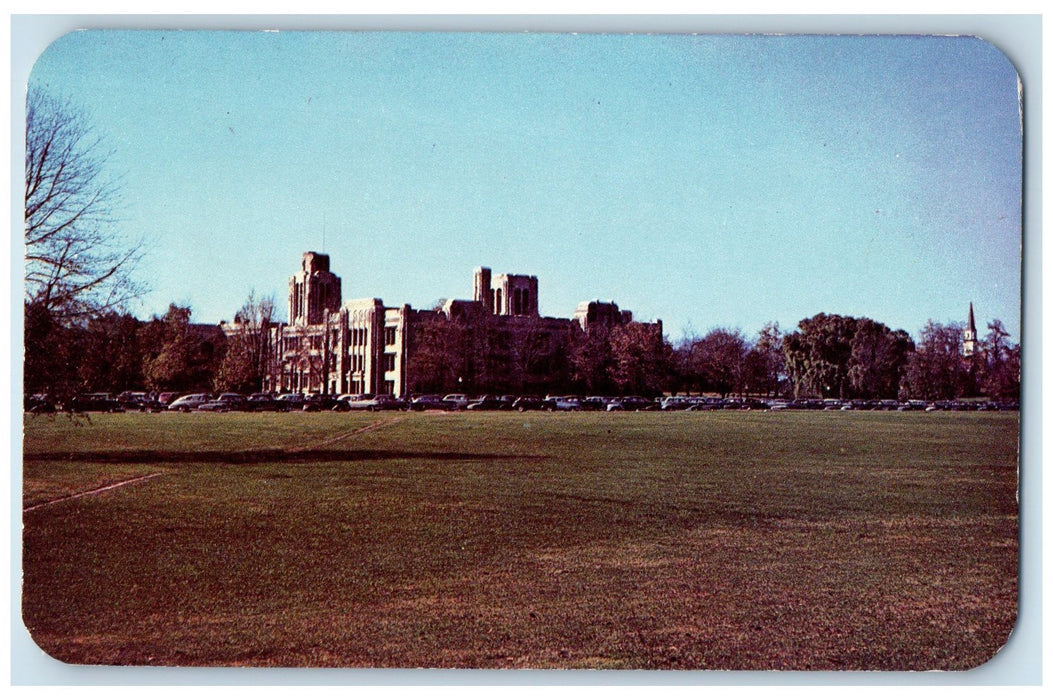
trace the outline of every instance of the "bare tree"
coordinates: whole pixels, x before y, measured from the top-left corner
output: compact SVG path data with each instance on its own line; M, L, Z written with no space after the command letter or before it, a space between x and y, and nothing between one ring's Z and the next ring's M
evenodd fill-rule
M39 305L60 319L76 319L89 313L117 308L142 293L142 288L128 276L140 258L141 244L126 244L116 230L114 213L118 192L115 182L106 176L105 167L109 154L105 151L81 114L72 107L32 86L27 96L25 171L25 290L27 305Z
M215 378L215 390L220 391L239 391L243 392L260 391L266 378L273 373L270 342L275 306L273 296L256 297L254 289L236 315L233 323L223 327L228 340L226 353Z

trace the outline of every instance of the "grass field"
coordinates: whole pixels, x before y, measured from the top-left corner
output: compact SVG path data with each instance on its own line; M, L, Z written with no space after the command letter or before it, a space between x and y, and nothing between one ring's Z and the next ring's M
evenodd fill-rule
M1007 640L1016 617L1018 547L1017 486L1017 413L714 412L662 414L94 414L88 422L59 417L26 417L24 447L23 619L38 646L59 660L86 664L493 668L770 669L968 669L988 661Z

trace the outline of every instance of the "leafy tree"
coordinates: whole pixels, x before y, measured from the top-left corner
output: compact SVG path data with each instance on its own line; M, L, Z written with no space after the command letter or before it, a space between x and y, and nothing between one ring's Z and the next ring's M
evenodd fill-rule
M104 175L107 156L82 115L69 104L60 102L33 85L29 90L26 108L25 197L25 291L27 304L39 305L61 323L84 318L94 312L117 309L143 291L141 285L132 280L131 274L140 256L139 245L127 245L116 232L114 212L118 191L113 181Z
M989 331L981 345L982 364L980 374L983 393L992 398L1002 400L1019 400L1020 390L1020 346L1008 341L1009 335L1000 319L995 319L987 325Z
M194 390L207 391L210 387L225 346L222 334L217 327L207 334L190 323L191 308L171 304L163 317L159 319L155 317L147 326L148 337L144 343L147 348L156 348L156 352L148 352L144 360L144 376L148 389L159 390L190 391Z
M747 357L747 373L749 377L749 385L758 392L768 395L778 395L785 371L785 358L783 350L783 338L777 322L768 322L761 330Z
M742 385L744 363L748 350L748 344L741 331L721 328L711 330L704 338L691 341L686 348L686 356L682 364L694 385L704 391L713 391L725 396L739 389Z
M545 329L540 319L535 317L526 317L519 322L507 348L508 354L508 372L507 381L503 383L505 388L521 394L542 391L545 386L559 385L561 370L567 351L567 338L561 333L555 334Z
M851 355L851 343L855 333L856 322L854 318L831 314L821 313L799 322L798 330L785 336L783 342L787 371L796 397L802 394L829 397L847 397L849 389L848 371Z
M848 374L852 396L862 398L893 398L899 395L902 376L909 353L914 349L913 341L905 331L892 331L885 325L863 317L857 321L855 333L852 338Z
M611 376L616 386L625 394L653 395L663 391L669 380L673 368L671 348L662 336L659 329L649 324L632 322L616 327L610 333L610 343L613 360Z
M751 394L770 395L776 392L778 387L777 377L773 378L770 370L768 358L754 345L749 347L742 360L738 387L738 391L748 396Z
M298 385L290 388L303 392L311 392L330 393L330 375L336 368L336 356L338 325L334 323L330 314L326 313L321 324L321 328L303 332L295 339L293 364L299 376Z
M83 333L83 346L79 367L80 384L85 388L95 391L117 392L138 389L144 386L142 350L140 346L142 322L130 315L111 312L89 318Z
M617 392L613 376L615 368L615 358L612 350L610 329L602 325L594 325L587 334L578 330L572 334L567 354L567 359L571 384L575 390L588 395L609 395Z
M893 331L886 326L870 319L820 313L799 323L798 330L785 336L783 342L785 368L795 396L806 395L843 398L857 397L870 398L898 396L905 364L914 344L905 330Z
M963 333L961 324L955 323L944 325L929 320L922 332L920 340L914 352L910 354L906 365L905 380L907 392L911 397L929 400L941 400L959 398L970 390L969 374L961 355Z
M24 333L24 388L27 394L46 393L55 401L66 403L81 387L77 371L79 358L83 353L83 330L60 322L44 304L25 304Z

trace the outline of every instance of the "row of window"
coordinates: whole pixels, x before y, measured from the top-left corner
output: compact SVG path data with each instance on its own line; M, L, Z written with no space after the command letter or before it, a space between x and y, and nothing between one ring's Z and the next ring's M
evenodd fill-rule
M365 369L365 355L353 354L348 356L348 371L357 371ZM388 372L395 371L396 367L396 354L392 353L386 353L383 357L383 371Z
M366 345L368 341L368 328L349 328L349 345ZM397 341L397 328L393 327L385 327L384 332L384 344L388 346L395 345Z

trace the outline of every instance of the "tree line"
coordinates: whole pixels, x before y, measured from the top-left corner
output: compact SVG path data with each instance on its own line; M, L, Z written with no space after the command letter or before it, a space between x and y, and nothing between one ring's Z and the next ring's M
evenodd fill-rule
M250 393L259 390L269 366L270 317L274 302L251 295L235 319L242 332L227 336L218 325L191 323L191 308L172 303L164 314L144 321L124 312L106 310L73 323L65 322L49 313L43 305L30 302L25 303L25 329L24 387L27 394L45 393L57 400L67 400L79 393L92 392L118 393L125 390L189 392L229 392Z
M929 321L917 342L907 333L871 319L821 313L801 321L793 332L782 334L777 323L768 323L751 339L737 329L714 328L703 336L688 336L675 345L655 332L651 324L631 323L610 328L597 327L584 334L569 323L563 336L530 328L528 320L515 338L502 340L486 323L436 318L424 323L410 355L409 389L418 393L468 392L485 393L562 393L582 395L656 395L664 393L701 393L766 397L864 399L949 399L982 395L998 399L1019 398L1020 347L1010 342L1001 320L991 321L975 355L962 356L963 326Z
M647 324L634 323L542 340L546 334L525 332L498 352L493 333L455 320L422 322L410 355L409 390L414 393L485 393L611 395L685 393L795 398L888 399L940 400L983 395L997 400L1020 398L1020 350L997 319L991 322L974 356L962 357L963 325L928 322L917 343L906 333L869 319L821 313L800 322L794 331L784 334L771 322L751 339L737 329L717 328L672 344ZM42 304L25 303L25 391L64 399L86 391L119 392L123 390L258 392L266 375L275 371L269 344L274 301L250 296L234 319L242 331L227 337L218 326L191 324L191 309L172 303L166 313L145 321L110 309L72 323L50 314Z

